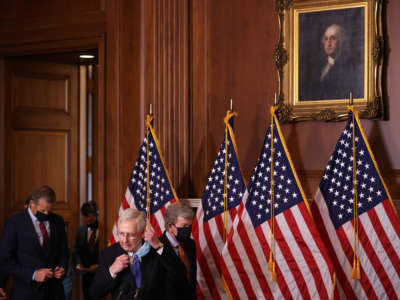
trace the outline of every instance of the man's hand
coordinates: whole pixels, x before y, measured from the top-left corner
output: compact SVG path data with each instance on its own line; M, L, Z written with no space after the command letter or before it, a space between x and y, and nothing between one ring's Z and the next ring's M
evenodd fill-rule
M89 272L93 273L96 272L97 268L98 268L98 264L94 264L89 267Z
M44 282L51 278L53 278L53 271L50 269L46 268L42 268L35 271L34 276L34 280L37 282Z
M54 270L54 277L58 279L62 279L60 278L64 277L65 273L65 269L62 267L57 266Z
M160 241L157 236L155 232L150 228L146 228L144 236L144 240L149 242L150 245L155 249L157 249L160 245L161 244Z
M117 274L129 266L129 256L126 254L122 254L116 258L114 262L110 267L109 269L112 274Z
M5 300L6 299L6 295L5 291L1 288L0 289L0 300Z

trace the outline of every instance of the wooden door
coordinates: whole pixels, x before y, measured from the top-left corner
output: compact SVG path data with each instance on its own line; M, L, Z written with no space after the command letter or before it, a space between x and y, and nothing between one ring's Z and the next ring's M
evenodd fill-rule
M6 159L5 212L6 217L23 209L27 196L36 188L45 184L50 186L56 191L56 202L54 206L54 212L63 216L67 226L67 231L70 247L72 246L78 223L79 211L78 187L79 181L78 173L79 145L79 83L78 65L61 64L52 62L18 58L6 60L4 73L6 126L5 130L6 142L5 153Z

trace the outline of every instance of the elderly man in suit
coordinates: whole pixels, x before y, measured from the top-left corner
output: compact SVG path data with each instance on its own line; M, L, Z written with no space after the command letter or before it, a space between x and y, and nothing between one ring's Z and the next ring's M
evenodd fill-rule
M49 186L42 186L33 192L29 197L29 207L25 210L9 218L6 224L0 243L0 271L13 276L13 285L11 291L11 299L50 300L65 299L64 288L63 290L62 282L68 262L68 251L64 220L61 216L51 213L55 199L55 193Z
M105 249L100 253L99 260L99 266L96 272L95 277L90 289L91 295L97 299L103 297L109 293L113 294L113 299L124 300L140 299L144 300L164 299L164 292L165 272L160 261L160 257L155 250L147 243L143 243L143 239L146 225L145 213L129 207L121 213L118 222L118 236L119 242Z

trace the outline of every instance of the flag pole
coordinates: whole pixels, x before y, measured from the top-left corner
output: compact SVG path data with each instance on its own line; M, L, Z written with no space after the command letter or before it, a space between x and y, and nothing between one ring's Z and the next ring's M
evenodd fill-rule
M354 93L350 92L349 99L349 109L353 111L352 118L353 129L352 132L353 154L353 188L354 192L353 199L353 203L354 225L354 255L353 262L352 279L360 279L360 273L359 250L359 243L358 208L357 185L356 157L355 134L356 121L355 116L355 110L353 102L353 94Z
M146 157L147 167L146 171L147 175L147 180L146 185L147 183L147 191L146 195L147 201L146 213L147 217L147 228L151 228L150 217L150 190L149 169L150 165L149 160L149 127L151 126L152 114L152 105L150 102L149 109L149 115L147 116L146 123Z
M223 193L224 201L224 226L223 241L225 242L227 237L227 233L228 211L228 199L227 195L228 165L228 126L231 115L232 117L233 109L233 101L231 97L230 102L230 111L229 109L224 120L225 122L225 151L224 172L224 195Z
M276 103L276 92L274 98L274 105L271 109L271 139L270 137L271 145L271 150L270 179L271 203L270 207L271 215L271 245L270 256L268 266L269 270L272 271L272 280L275 281L277 280L276 276L275 265L275 233L274 206L275 208L274 201L274 122L274 115Z

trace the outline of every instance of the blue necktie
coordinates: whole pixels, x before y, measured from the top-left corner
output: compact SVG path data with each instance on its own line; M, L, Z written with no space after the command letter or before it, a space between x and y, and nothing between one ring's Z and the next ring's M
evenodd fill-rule
M136 287L139 288L141 287L141 277L140 262L138 257L136 254L133 256L132 273L135 278L136 283Z

